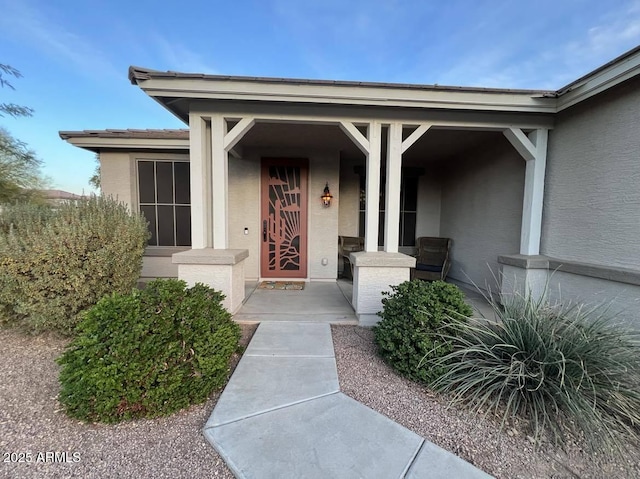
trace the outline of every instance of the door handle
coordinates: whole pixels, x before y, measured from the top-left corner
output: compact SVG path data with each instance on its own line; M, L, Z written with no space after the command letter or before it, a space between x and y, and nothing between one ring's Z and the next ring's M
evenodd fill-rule
M267 240L267 220L264 220L263 223L263 242L266 242Z

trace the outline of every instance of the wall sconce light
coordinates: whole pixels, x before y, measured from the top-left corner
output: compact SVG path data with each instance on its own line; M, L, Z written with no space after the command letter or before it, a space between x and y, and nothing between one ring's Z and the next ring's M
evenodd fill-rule
M326 185L324 189L323 194L321 197L322 202L324 207L329 207L331 203L331 200L333 197L330 192L330 190L327 182Z

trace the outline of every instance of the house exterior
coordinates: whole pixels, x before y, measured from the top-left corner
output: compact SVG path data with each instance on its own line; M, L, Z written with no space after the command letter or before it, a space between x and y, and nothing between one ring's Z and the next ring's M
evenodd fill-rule
M409 278L416 236L439 236L453 238L449 279L460 284L471 284L508 294L516 290L591 303L615 299L611 312L640 325L637 309L640 291L640 46L558 91L518 90L224 76L166 72L130 67L129 80L189 126L183 130L116 130L60 132L66 142L99 153L103 191L146 214L153 235L144 260L143 277L176 277L207 283L227 294L226 305L233 313L243 304L245 280L274 278L334 282L338 275L338 236L364 236L364 252L353 253L353 306L362 324L375 323L382 291ZM327 186L332 196L329 207L320 200Z

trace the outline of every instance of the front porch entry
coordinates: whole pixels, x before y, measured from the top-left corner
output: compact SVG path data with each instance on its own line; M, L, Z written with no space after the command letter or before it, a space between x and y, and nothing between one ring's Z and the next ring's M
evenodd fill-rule
M322 188L317 183L323 176L333 175L333 184L338 186L337 169L339 155L327 153L329 145L312 151L306 144L314 135L285 135L290 125L311 125L309 129L326 129L349 140L351 149L357 149L363 160L365 173L363 223L364 251L352 253L349 258L354 267L352 304L361 325L376 324L383 294L392 285L408 280L410 268L415 265L415 259L400 251L401 190L403 157L427 132L452 129L500 132L526 162L520 232L520 254L529 256L539 254L547 140L549 121L545 118L517 114L498 115L488 112L471 116L458 111L444 116L431 114L417 116L406 112L370 111L358 111L359 116L347 117L343 111L279 108L277 112L237 104L238 111L225 113L193 109L189 111L192 214L192 251L173 254L173 262L178 264L179 277L190 283L206 279L206 283L226 293L225 306L232 313L240 312L244 297L245 263L251 267L251 278L258 276L284 279L295 278L324 281L335 279L336 269L326 267L337 259L337 242L340 220L340 197L338 193L331 215L309 200L309 224L316 222L308 239L301 224L306 208L302 203ZM257 160L265 155L282 158L298 158L309 155L309 192L294 201L264 199L262 215L257 212L259 200L256 177L260 175ZM277 187L285 195L284 180L278 175L268 175L273 184L261 190ZM299 145L282 145L270 143L284 137L297 139ZM254 211L251 215L230 213L231 198L238 208ZM288 224L282 220L294 206L298 210ZM252 258L259 256L266 271L250 260L250 250ZM283 125L283 135L274 135L273 125ZM297 311L315 311L307 303ZM287 187L296 192L299 188L295 180ZM385 178L384 196L380 187L383 170ZM348 210L349 204L344 196L342 205ZM307 239L310 259L302 259L307 251ZM379 248L379 236L383 237L382 252ZM331 169L321 169L326 164L333 165ZM277 298L270 296L267 302L274 302ZM284 293L260 292L264 295ZM229 187L230 169L233 181Z
M352 286L350 282L340 281L315 281L307 282L303 290L279 290L257 289L259 282L255 281L246 281L245 286L245 302L234 316L234 320L241 322L281 321L288 322L324 322L334 324L347 324L358 325L358 320L350 303L350 290Z

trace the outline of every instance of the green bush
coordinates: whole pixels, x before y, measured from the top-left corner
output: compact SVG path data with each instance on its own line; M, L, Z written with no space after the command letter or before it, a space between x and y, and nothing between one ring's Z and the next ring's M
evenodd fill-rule
M7 234L21 227L28 227L34 230L41 231L45 224L56 214L56 210L49 205L29 203L18 203L10 205L4 205L0 206L0 234Z
M452 394L452 402L465 402L478 412L501 415L504 423L515 416L530 420L533 435L537 440L546 435L557 444L564 445L569 431L577 437L584 437L589 445L600 450L622 445L629 441L638 443L640 422L640 348L639 335L614 324L601 307L588 310L578 305L552 306L544 301L535 301L530 297L514 296L501 306L493 303L499 321L475 320L455 326L456 334L451 336L455 349L439 361L448 369L433 385L440 390Z
M23 326L30 331L55 330L64 334L72 334L82 312L97 302L103 295L115 292L125 293L134 288L141 272L142 257L148 236L146 222L140 214L130 214L126 206L108 198L93 197L76 205L69 203L53 209L30 205L3 206L0 215L0 322L10 322Z
M125 419L166 415L193 404L204 402L215 389L224 386L229 372L229 359L238 347L240 329L220 303L224 295L201 284L188 289L184 281L171 279L151 281L143 291L135 290L128 295L114 294L101 299L96 306L87 311L78 328L78 335L57 362L62 366L60 375L61 389L59 398L70 416L86 421L117 422Z
M392 293L383 293L383 311L379 314L382 319L374 329L375 339L379 353L395 370L407 377L420 382L429 382L441 373L441 368L434 367L431 362L451 351L450 341L443 339L443 334L452 334L451 324L462 320L471 315L472 310L464 301L464 296L457 286L440 281L430 282L415 280L392 287Z

